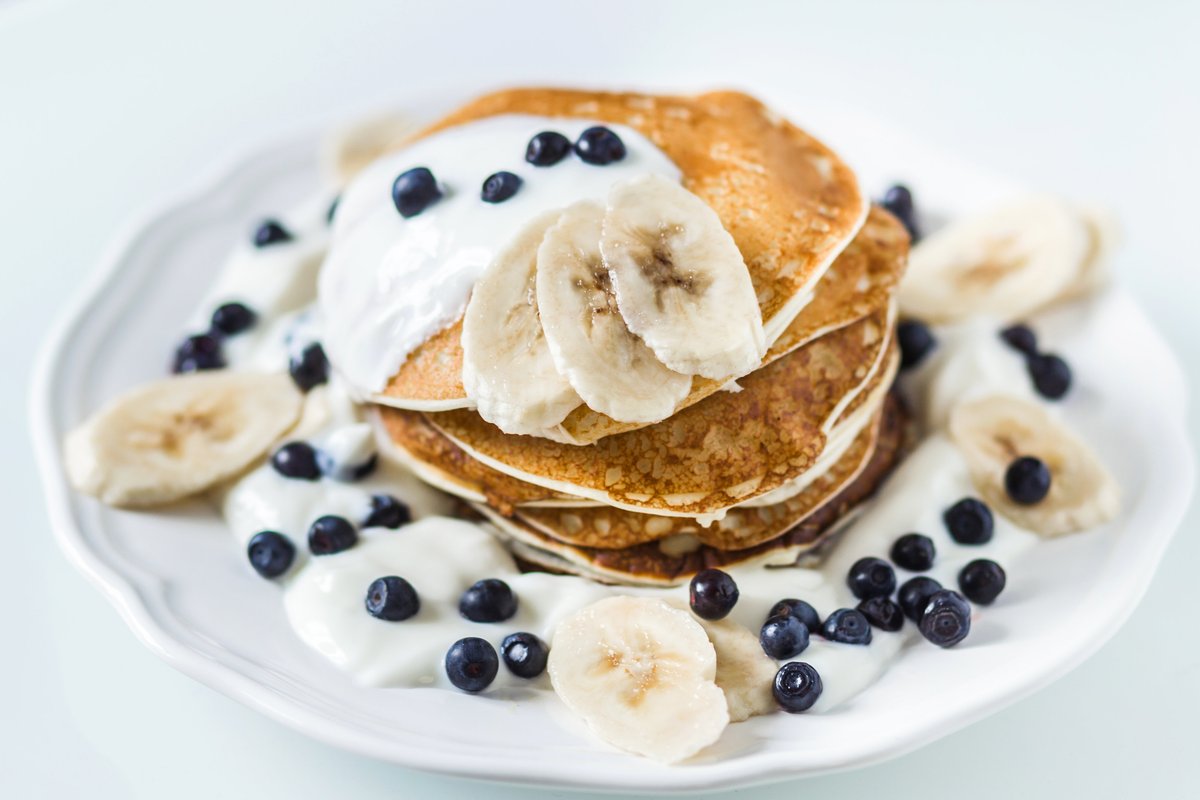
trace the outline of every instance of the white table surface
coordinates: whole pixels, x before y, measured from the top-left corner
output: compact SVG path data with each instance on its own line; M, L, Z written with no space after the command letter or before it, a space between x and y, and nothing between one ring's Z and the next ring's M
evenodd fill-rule
M0 267L2 271L0 447L5 509L0 588L0 797L121 797L540 797L542 792L427 775L333 750L283 728L172 670L139 644L100 595L66 564L51 541L26 431L26 391L35 344L126 218L231 151L255 140L363 111L413 92L512 83L654 84L687 89L731 84L767 94L784 90L867 110L1023 181L1116 208L1128 231L1117 269L1174 345L1195 390L1200 373L1200 270L1195 254L1197 200L1200 196L1200 4L1142 1L1123 13L1110 3L891 3L617 2L458 3L109 0L0 2ZM1108 646L1068 677L1021 703L905 758L856 772L728 794L753 798L929 796L985 798L1200 796L1200 639L1197 635L1200 513L1194 506L1141 606Z

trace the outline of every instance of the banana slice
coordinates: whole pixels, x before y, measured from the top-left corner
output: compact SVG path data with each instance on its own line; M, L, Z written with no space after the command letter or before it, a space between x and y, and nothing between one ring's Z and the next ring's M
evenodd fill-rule
M416 122L410 117L399 114L387 114L358 121L335 132L323 142L321 157L322 171L338 185L346 185L372 162L398 147L406 137L417 130Z
M710 621L699 620L716 652L717 664L715 681L724 693L731 723L743 721L753 716L771 713L778 709L772 693L772 684L778 668L774 661L763 652L758 636L745 627L729 620Z
M560 424L570 411L582 403L579 396L557 370L544 336L537 306L536 283L538 250L547 230L556 223L561 212L555 211L537 216L496 257L475 286L463 320L463 382L467 395L476 403L479 414L508 434L539 434Z
M960 404L951 412L949 431L965 458L974 484L985 500L996 510L1020 526L1045 536L1054 536L1088 529L1109 521L1118 514L1120 506L1119 487L1095 454L1081 441L1035 403L1001 395L993 395ZM1033 505L1017 505L1008 496L1004 486L1004 477L1009 464L1019 456L1034 456L1046 463L1051 475L1050 491L1042 501Z
M902 315L916 317L932 323L947 323L978 315L989 315L1009 322L1023 317L1070 291L1090 251L1090 232L1079 213L1063 201L1050 196L1031 196L990 213L954 223L924 239L911 250L907 273L898 292Z
M302 397L288 375L217 371L187 374L153 382L121 396L69 434L64 445L67 475L76 489L119 507L147 507L168 503L199 492L238 473L262 456L277 438L296 423L301 413Z
M618 183L610 192L599 246L610 272L619 308L629 330L642 338L663 364L680 373L718 379L741 376L758 367L766 350L761 314L747 267L731 235L725 229L716 213L704 202L677 183L658 175L647 175Z
M568 207L546 234L537 254L536 300L545 337L556 367L589 407L622 422L654 423L668 417L691 389L691 377L666 368L644 342L629 331L620 313L599 248L603 208L596 203L584 201Z
M668 763L684 760L717 740L730 719L724 694L715 682L718 658L704 630L691 614L656 598L620 596L607 598L586 607L559 624L554 635L547 667L552 684L564 703L581 716L601 739L621 749Z

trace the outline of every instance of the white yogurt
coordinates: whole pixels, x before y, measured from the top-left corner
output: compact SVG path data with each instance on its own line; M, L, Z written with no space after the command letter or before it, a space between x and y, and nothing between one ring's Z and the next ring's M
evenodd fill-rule
M528 140L543 130L558 131L572 140L596 122L518 115L503 115L457 126L418 141L375 162L350 184L338 206L332 247L319 280L320 307L328 323L325 350L360 397L382 389L413 349L462 315L473 286L496 252L536 215L586 199L603 201L614 182L645 174L659 174L679 181L679 169L645 137L624 125L607 125L622 138L628 153L623 160L604 166L589 165L572 154L550 167L534 167L523 160ZM397 212L390 193L397 175L420 165L429 168L441 185L443 196L419 215L406 219ZM502 170L517 174L524 181L514 197L496 204L482 202L479 192L487 176Z

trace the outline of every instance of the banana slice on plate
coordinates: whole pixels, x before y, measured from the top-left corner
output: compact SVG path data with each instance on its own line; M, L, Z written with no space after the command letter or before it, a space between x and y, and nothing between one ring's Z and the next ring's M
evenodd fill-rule
M1092 528L1113 519L1120 510L1119 489L1114 479L1091 449L1035 403L1003 395L994 395L961 403L951 412L949 430L966 461L974 484L982 496L995 510L1022 527L1044 536L1055 536ZM1045 498L1033 505L1021 505L1010 499L1005 489L1005 473L1012 461L1021 456L1034 456L1045 463L1051 475L1050 489Z
M67 475L76 489L119 507L147 507L169 503L195 494L241 472L262 455L301 416L302 396L287 374L214 371L187 374L153 382L119 397L69 434L64 445Z
M717 655L704 629L690 614L657 598L617 596L598 601L561 622L555 631L547 667L554 689L567 706L580 715L601 739L619 748L666 763L674 763L692 755L715 742L731 719L723 692L716 683Z
M479 414L506 433L540 435L557 425L582 401L567 379L558 372L544 336L537 303L536 284L538 250L548 229L556 223L561 212L555 211L540 215L522 229L515 240L498 254L474 287L462 324L463 382L467 395L476 403Z
M934 323L952 322L976 315L989 315L1008 322L1020 319L1072 290L1091 249L1091 234L1080 213L1057 197L1030 196L985 215L956 222L922 240L912 250L906 275L900 285L898 295L902 314Z
M741 722L753 716L771 713L779 709L771 690L778 667L764 652L757 635L743 626L729 620L710 621L700 619L700 623L707 634L716 652L717 664L715 681L724 693L731 722Z
M620 182L610 192L599 246L610 272L619 308L630 331L642 338L663 364L680 373L718 379L741 376L758 367L766 349L761 314L749 273L735 242L711 207L679 184L656 174Z
M628 329L619 309L599 247L604 208L594 202L584 201L568 207L547 232L537 253L536 300L546 341L556 367L589 407L622 422L654 423L668 417L691 389L691 378L664 366L646 344Z

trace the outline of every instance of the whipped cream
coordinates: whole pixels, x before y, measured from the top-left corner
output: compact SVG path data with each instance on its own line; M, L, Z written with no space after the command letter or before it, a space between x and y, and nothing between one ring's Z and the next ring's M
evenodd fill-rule
M336 214L332 246L319 279L320 307L328 323L324 349L358 397L382 390L410 352L463 314L472 288L496 252L534 216L586 199L603 202L615 181L652 173L679 181L680 171L656 146L632 128L593 121L504 114L446 129L377 160L352 182L343 195ZM572 154L553 166L536 168L523 160L528 140L543 130L559 131L573 141L588 127L602 124L616 132L626 145L626 158L603 167L588 164ZM392 201L392 186L398 174L422 165L432 171L444 195L418 215L404 219ZM494 205L479 199L485 178L501 170L516 174L524 181L514 197Z

